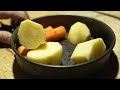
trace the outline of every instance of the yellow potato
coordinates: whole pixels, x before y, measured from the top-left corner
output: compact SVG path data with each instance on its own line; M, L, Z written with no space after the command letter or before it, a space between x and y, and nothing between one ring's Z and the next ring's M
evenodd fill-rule
M72 56L71 57L72 60L77 64L78 63L85 62L86 61L95 59L101 56L106 50L106 46L102 38L98 38L96 39L95 39L81 43L78 44L73 52Z
M18 32L18 38L21 45L26 47L28 49L34 49L38 48L41 44L45 42L45 32L42 25L37 23L30 20L25 20L21 22Z
M11 19L9 18L7 19L0 19L0 22L2 22L2 24L9 26L11 26Z
M60 42L46 42L46 44L43 44L39 47L37 49L31 50L27 53L27 58L32 61L34 62L46 64L56 65L60 65L61 61L62 51L62 46L58 43Z
M89 28L86 26L86 24L79 22L77 22L72 25L68 34L68 39L71 43L76 44L78 44L85 41L89 40L91 35Z

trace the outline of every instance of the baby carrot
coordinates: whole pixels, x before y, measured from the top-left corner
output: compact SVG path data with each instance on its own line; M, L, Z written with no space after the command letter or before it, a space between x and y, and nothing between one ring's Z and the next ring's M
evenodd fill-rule
M44 39L48 42L49 41L57 41L63 38L65 38L66 34L67 34L66 30L64 26L59 26L55 28L54 28L47 32L46 33L46 39Z
M47 32L53 29L53 27L51 26L47 26L49 27L44 28L45 32Z
M26 56L29 50L23 46L19 46L21 47L18 47L18 52L24 56Z

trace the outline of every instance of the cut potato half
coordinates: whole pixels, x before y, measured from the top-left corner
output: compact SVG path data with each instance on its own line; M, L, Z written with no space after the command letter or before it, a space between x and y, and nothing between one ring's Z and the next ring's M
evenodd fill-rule
M80 43L84 42L90 39L91 35L90 31L86 24L79 22L77 22L73 24L70 28L70 30L68 34L68 40L72 43L76 45Z
M37 49L31 50L27 53L27 58L32 61L34 62L46 64L55 65L60 65L61 63L62 51L62 47L59 42L46 42L46 44L43 44L39 47Z
M18 32L18 37L20 44L27 48L28 49L34 49L38 48L41 44L45 42L45 32L42 25L37 23L30 20L25 20L21 22Z

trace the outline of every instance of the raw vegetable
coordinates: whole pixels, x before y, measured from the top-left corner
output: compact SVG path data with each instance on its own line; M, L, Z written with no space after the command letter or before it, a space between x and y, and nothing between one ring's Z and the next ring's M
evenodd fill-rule
M61 61L62 51L62 47L59 42L46 42L46 44L43 44L39 47L37 49L31 50L27 53L27 56L28 60L39 63L47 64L54 65L60 65Z
M21 22L18 32L18 37L20 44L24 46L28 49L35 49L39 47L39 46L45 42L45 32L42 25L38 23L34 22L30 20L25 20Z
M79 63L91 60L95 59L101 56L106 50L106 46L102 38L99 38L95 39L81 43L78 44L73 52L72 56L71 57L71 58L76 64Z
M47 26L49 27L44 28L45 32L48 32L52 30L54 28L51 26Z
M73 24L70 28L70 30L68 34L68 40L72 43L76 45L80 43L84 42L90 39L91 34L89 29L86 24L79 22L77 22Z
M51 29L47 30L49 29L46 30L46 35L45 40L46 42L51 41L57 41L61 39L65 38L65 37L67 34L66 30L64 26L59 26L55 28L54 28L50 30ZM50 28L50 27L49 26L49 28Z

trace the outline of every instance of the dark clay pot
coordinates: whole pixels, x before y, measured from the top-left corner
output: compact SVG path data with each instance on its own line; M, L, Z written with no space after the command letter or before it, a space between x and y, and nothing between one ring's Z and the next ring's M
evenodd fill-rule
M43 27L51 26L56 27L62 25L66 27L66 29L68 33L71 26L71 25L78 21L82 22L86 24L90 30L91 34L93 38L102 38L104 41L106 45L107 49L105 53L101 56L100 57L90 61L84 63L76 64L76 65L68 63L66 64L64 62L67 61L69 61L69 55L72 53L75 46L71 44L67 41L65 40L61 40L60 43L61 43L64 49L63 52L64 53L63 62L65 64L65 65L60 65L60 66L41 64L35 63L28 60L18 53L17 49L20 44L19 43L18 37L17 35L18 29L19 27L15 29L11 37L11 44L12 48L16 54L16 58L19 65L23 71L36 77L37 78L84 78L88 77L93 74L100 71L102 69L103 69L105 64L109 59L110 54L115 44L116 39L114 33L110 27L104 23L98 20L89 17L70 15L55 15L53 16L48 16L37 18L32 21L34 21L43 25ZM65 45L66 47L65 49L64 47ZM67 52L68 54L68 55L66 54Z

